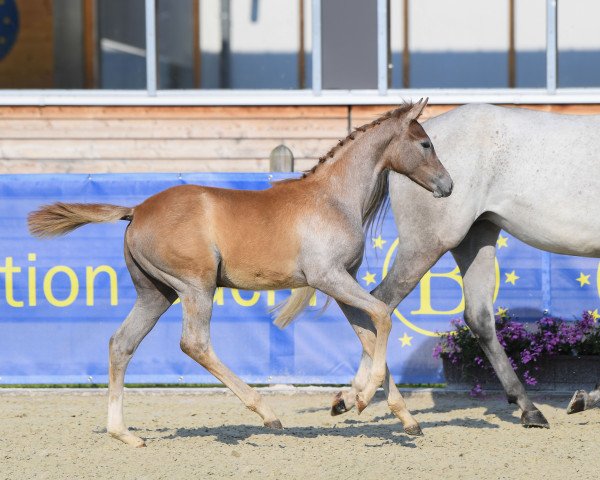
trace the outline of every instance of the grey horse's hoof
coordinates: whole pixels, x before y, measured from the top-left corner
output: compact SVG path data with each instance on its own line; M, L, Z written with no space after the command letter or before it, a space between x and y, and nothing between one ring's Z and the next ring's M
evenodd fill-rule
M577 390L574 394L567 407L567 414L572 414L581 412L585 410L586 399L587 393L583 390Z
M423 436L423 433L421 427L417 424L413 425L411 425L407 427L403 427L406 434L413 436Z
M274 421L265 422L264 424L265 426L266 427L270 429L283 429L282 423L278 420L274 420Z
M331 416L336 416L345 413L349 410L346 406L345 402L342 397L342 392L339 392L334 399L334 401L331 408Z
M535 410L524 411L521 416L521 422L524 428L551 428L547 420L539 410L535 409Z

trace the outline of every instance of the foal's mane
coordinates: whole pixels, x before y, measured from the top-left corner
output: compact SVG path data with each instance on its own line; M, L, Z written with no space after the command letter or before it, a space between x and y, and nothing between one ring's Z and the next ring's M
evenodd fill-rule
M409 102L405 102L399 107L385 113L371 122L356 128L343 139L342 139L324 155L320 157L318 163L313 166L310 170L303 172L301 177L274 182L275 184L279 183L296 182L303 180L312 174L324 163L335 156L340 149L350 141L354 140L359 133L363 133L378 126L382 123L392 118L399 119L408 113L413 107L415 103ZM362 220L363 225L366 231L375 225L375 223L380 224L389 207L388 195L388 171L384 170L379 176L376 184L369 199L367 200Z
M318 163L313 166L310 170L303 172L302 177L292 180L300 180L315 172L319 166L335 156L339 149L349 142L355 139L358 133L362 133L375 127L387 120L394 118L398 119L408 113L414 105L412 102L404 102L403 105L393 110L386 112L371 122L355 128L352 132L342 139L325 154L319 158Z

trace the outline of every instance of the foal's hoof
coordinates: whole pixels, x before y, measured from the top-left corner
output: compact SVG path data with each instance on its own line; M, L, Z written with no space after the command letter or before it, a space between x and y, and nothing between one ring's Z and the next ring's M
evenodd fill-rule
M360 392L356 397L356 403L357 409L359 414L366 409L367 405L368 405L362 398Z
M145 441L142 439L134 435L127 431L128 432L109 432L110 436L121 441L126 444L137 448L146 447Z
M405 433L412 436L423 436L423 433L419 424L413 424L415 425L405 426L404 429Z
M331 409L331 416L336 416L345 413L349 410L346 406L345 402L342 397L342 392L339 392L335 397Z
M539 410L535 409L536 410L524 411L521 416L521 422L524 428L550 428L549 423L543 415Z
M270 429L283 429L282 423L278 420L274 420L272 421L268 421L264 423L265 427L269 428Z
M585 410L586 399L587 393L583 390L577 390L574 394L567 407L567 414L579 413Z

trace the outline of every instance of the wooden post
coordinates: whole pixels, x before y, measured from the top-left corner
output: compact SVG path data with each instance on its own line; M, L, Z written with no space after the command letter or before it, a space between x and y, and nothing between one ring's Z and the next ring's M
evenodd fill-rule
M289 148L282 144L273 149L270 155L270 172L290 172L294 171L294 158L293 154Z
M403 0L403 68L403 83L402 81L403 88L410 88L410 56L409 33L409 0Z
M305 89L305 44L304 29L305 25L304 14L304 0L299 0L299 40L298 63L298 89Z
M514 0L509 0L509 40L508 63L508 88L515 88L516 84L516 65L515 42L515 17Z
M97 20L96 16L97 12L95 0L84 0L83 7L83 27L84 59L84 87L89 89L98 88L99 69L98 54Z

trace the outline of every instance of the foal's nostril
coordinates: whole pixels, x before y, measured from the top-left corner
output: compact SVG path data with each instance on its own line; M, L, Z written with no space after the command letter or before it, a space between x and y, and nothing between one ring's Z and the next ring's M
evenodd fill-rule
M453 187L453 182L451 178L447 175L439 177L437 182L438 188L442 197L446 197L450 195L452 193Z

